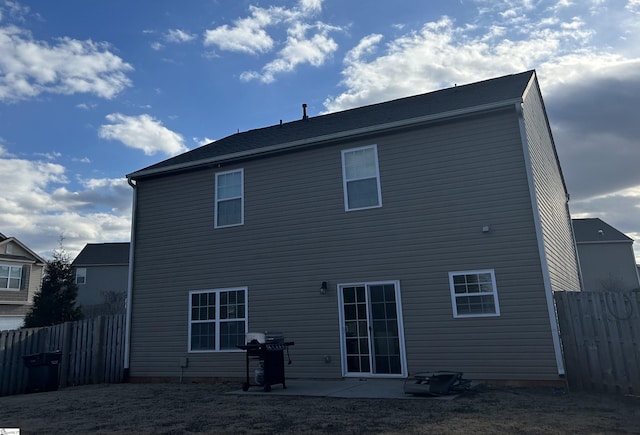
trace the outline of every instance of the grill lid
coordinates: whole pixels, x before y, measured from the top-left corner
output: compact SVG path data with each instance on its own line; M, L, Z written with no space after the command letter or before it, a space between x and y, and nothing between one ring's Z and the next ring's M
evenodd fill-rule
M267 343L274 344L279 344L284 343L284 337L283 333L277 332L267 332L263 333L257 332L251 332L246 334L246 343L249 344L254 343L263 344Z

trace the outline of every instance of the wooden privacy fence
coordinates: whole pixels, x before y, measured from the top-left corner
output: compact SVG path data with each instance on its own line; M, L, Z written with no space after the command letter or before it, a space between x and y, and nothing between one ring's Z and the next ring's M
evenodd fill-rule
M636 292L556 292L554 296L557 312L569 386L578 389L605 392L615 392L629 394L640 394L640 294Z
M125 326L125 315L114 315L56 325L49 327L4 331L0 332L0 396L24 393L27 386L28 372L22 356L49 352L61 351L61 356L59 371L59 387L96 383L114 383L123 381L123 369Z

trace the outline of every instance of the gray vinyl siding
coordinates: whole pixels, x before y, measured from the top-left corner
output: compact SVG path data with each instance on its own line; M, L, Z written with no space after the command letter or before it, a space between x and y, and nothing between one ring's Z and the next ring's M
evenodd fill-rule
M341 377L337 284L397 280L400 284L408 368L410 373L433 370L460 370L473 379L555 379L557 373L517 114L512 109L349 142L344 141L302 151L165 176L138 180L136 221L131 358L131 377L180 377L180 357L190 358L185 377L244 377L244 356L243 352L187 353L189 290L248 287L249 331L278 331L297 344L291 348L292 365L286 366L287 377L334 378ZM382 196L382 208L344 212L340 151L373 144L378 146ZM494 268L501 313L499 317L454 319L447 272ZM244 226L214 229L214 194L215 172L244 168L245 203ZM322 280L330 283L326 296L319 293ZM491 225L490 233L481 232L484 225ZM325 354L331 357L331 363L324 363Z
M632 241L598 242L592 243L584 242L577 245L582 273L584 291L631 291L640 288L640 284L634 256Z
M573 236L570 216L567 204L568 198L563 182L560 168L546 117L542 100L537 83L534 81L526 95L523 110L525 122L527 143L530 156L532 174L535 186L535 195L539 213L542 231L542 235L552 291L580 291L580 281L577 256Z
M116 265L112 266L104 265L98 266L78 266L86 268L86 280L85 284L78 284L78 293L77 302L79 305L86 306L104 303L104 297L103 292L111 292L126 293L127 289L128 269L128 265Z

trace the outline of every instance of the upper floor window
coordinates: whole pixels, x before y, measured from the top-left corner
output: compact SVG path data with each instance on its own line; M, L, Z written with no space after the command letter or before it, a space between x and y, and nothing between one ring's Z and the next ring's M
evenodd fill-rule
M77 268L76 271L76 284L85 284L86 282L86 268Z
M244 193L243 178L243 169L216 174L215 209L215 228L221 227L239 225L243 224Z
M22 266L16 266L10 265L0 264L0 289L9 289L20 290L22 283Z
M344 192L345 211L378 207L382 205L379 170L378 164L377 149L376 145L366 146L342 151L343 186Z
M477 317L498 316L500 315L494 271L492 270L450 272L449 275L450 288L453 306L454 317Z
M199 291L190 291L189 312L189 351L213 351L238 350L237 346L245 343L245 339L247 327L247 288L242 288Z

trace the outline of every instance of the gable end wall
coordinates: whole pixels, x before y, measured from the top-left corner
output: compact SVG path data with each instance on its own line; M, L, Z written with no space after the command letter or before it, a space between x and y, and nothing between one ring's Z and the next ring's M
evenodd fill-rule
M568 199L554 145L545 113L544 106L537 82L534 79L527 93L522 107L526 136L526 142L528 149L534 186L535 201L537 205L542 233L542 237L552 291L577 291L581 290L577 257L568 206Z

